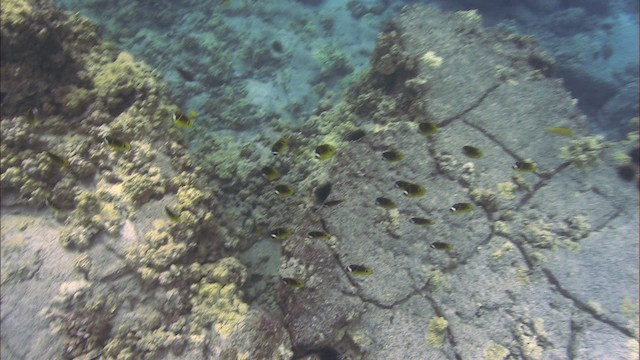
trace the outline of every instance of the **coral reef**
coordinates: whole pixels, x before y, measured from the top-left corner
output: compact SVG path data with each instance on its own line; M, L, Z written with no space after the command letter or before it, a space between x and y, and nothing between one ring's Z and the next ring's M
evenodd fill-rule
M572 140L570 145L560 149L560 157L571 162L575 166L581 169L588 170L594 167L598 163L601 153L608 145L602 136L589 136L573 140Z
M428 326L426 337L426 341L430 346L438 348L443 346L445 342L446 338L446 330L448 326L448 322L445 318L439 317L435 317L429 321Z

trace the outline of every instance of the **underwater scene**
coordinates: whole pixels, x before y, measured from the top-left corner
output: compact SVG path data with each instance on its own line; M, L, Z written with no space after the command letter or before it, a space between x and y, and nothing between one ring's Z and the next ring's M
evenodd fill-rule
M639 359L639 296L638 1L623 0L221 0L1 0L0 141L1 158L0 359L42 359L447 360Z

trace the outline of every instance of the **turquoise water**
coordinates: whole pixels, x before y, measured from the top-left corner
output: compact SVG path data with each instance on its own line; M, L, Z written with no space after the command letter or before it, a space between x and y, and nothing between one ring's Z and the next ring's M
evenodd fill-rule
M346 85L367 67L377 34L388 20L409 2L373 0L365 1L232 1L228 2L170 1L143 1L123 2L66 0L58 3L93 19L100 25L105 38L136 55L160 71L183 107L209 114L208 128L212 130L231 129L258 131L261 126L278 118L298 126L320 106L334 104L339 100ZM487 25L501 24L526 34L533 34L556 60L555 72L578 100L579 107L588 115L594 131L612 138L621 138L636 127L627 121L638 112L636 100L638 81L638 40L637 4L630 2L493 1L461 1L432 1L433 5L452 11L478 8ZM189 82L177 71L183 69L194 76Z

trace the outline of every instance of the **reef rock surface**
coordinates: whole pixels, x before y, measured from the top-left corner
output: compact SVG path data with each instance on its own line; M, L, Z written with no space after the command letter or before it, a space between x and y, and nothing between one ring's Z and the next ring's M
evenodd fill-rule
M372 57L372 70L349 91L342 118L356 117L359 126L372 130L360 140L339 145L335 156L317 171L333 185L330 198L346 200L335 207L313 208L301 213L282 206L273 211L301 230L284 243L283 263L296 263L311 284L308 289L282 292L279 300L294 348L301 353L320 353L329 349L363 359L503 359L508 356L530 359L612 356L619 359L637 352L638 256L637 187L616 177L614 148L625 150L624 144L603 144L600 138L587 137L586 123L560 81L551 77L553 61L526 37L483 27L476 12L442 13L431 8L409 7L380 35ZM400 180L421 184L427 189L425 197L409 198L394 183ZM303 239L309 229L322 229L334 236L332 243ZM515 172L513 164L530 160L537 165L537 172ZM438 125L438 131L429 137L421 135L418 124L429 121ZM393 149L403 152L403 159L392 163L383 161L381 153ZM371 267L373 275L354 275L346 268L353 264ZM475 209L467 213L452 213L449 208L456 203L472 203ZM484 152L481 158L469 158L462 153L463 146L475 146ZM548 132L550 127L567 127L576 131L572 138ZM375 205L377 196L392 199L398 207L390 210ZM418 226L409 221L413 216L434 220L431 226ZM430 247L435 241L453 245L452 251L440 251ZM594 162L582 162L594 151Z

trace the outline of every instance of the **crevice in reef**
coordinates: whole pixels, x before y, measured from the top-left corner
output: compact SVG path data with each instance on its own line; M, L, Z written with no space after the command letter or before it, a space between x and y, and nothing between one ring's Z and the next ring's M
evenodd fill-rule
M574 305L580 310L591 315L595 319L603 323L608 325L612 328L629 337L634 338L635 336L634 332L627 328L610 319L605 315L597 312L564 288L550 270L546 268L541 268L549 283L555 287L553 289L569 300L573 301Z
M450 117L442 121L438 125L439 127L443 127L458 119L480 106L487 96L488 96L502 84L500 83L496 83L490 87L473 103L466 109L461 112Z

